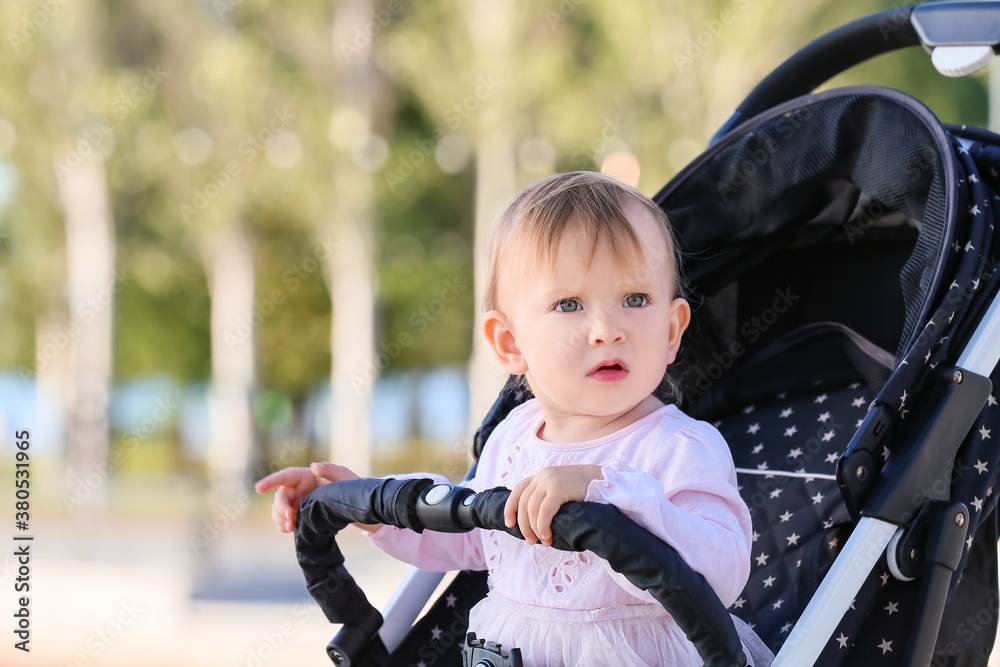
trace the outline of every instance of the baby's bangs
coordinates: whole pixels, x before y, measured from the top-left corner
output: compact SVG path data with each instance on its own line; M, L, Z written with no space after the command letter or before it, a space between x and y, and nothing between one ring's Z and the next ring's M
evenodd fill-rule
M565 233L570 229L581 232L591 250L587 259L588 265L602 243L608 243L616 260L625 263L629 260L643 255L640 241L625 213L621 193L605 182L588 179L575 183L572 179L549 188L523 203L523 234L530 247L539 249L541 262L552 269L556 260L556 251Z

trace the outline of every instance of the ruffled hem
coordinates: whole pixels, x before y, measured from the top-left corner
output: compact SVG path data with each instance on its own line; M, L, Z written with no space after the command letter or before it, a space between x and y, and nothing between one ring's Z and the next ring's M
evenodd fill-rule
M470 615L470 628L477 636L502 644L505 652L514 647L521 649L524 667L566 665L588 666L617 665L635 667L670 665L700 667L703 663L696 650L670 616L657 605L618 605L591 610L573 610L524 605L493 592L474 607Z

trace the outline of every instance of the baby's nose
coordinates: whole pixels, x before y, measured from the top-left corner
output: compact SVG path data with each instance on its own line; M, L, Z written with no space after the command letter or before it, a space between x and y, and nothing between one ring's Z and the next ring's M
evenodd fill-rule
M591 324L590 341L592 345L624 342L625 338L625 331L610 317L599 313L593 320Z

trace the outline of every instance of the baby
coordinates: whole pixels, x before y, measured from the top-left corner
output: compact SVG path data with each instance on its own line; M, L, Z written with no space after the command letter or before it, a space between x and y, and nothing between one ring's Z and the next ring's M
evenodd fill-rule
M514 409L490 436L469 486L477 491L503 486L513 489L504 511L507 526L519 525L524 542L501 532L475 530L466 534L416 533L391 527L366 526L373 545L399 559L428 570L487 569L491 593L470 611L470 629L479 637L521 649L524 665L702 665L696 650L661 605L589 552L569 553L552 549L551 519L565 501L608 502L677 550L682 558L708 581L726 606L732 605L750 575L751 516L737 491L735 470L728 447L717 430L654 396L677 397L676 385L666 372L676 356L691 314L688 303L679 296L679 274L670 227L662 210L637 190L596 172L557 174L528 187L503 209L490 231L486 246L485 336L502 367L525 381L535 397ZM300 499L323 483L356 477L348 469L328 463L280 471L258 482L258 493L277 487L271 515L281 531L292 531Z

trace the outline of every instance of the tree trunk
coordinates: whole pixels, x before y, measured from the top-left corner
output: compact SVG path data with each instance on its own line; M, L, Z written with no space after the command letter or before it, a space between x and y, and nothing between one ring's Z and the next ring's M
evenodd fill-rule
M255 376L254 349L254 268L250 245L243 231L235 226L230 226L205 243L202 250L208 278L211 303L211 344L212 376L209 396L210 436L208 462L211 506L231 499L233 494L246 488L253 440L250 398Z
M112 377L113 297L128 282L114 275L115 243L103 163L93 156L85 159L78 166L61 174L58 183L59 196L65 213L66 238L67 288L71 324L67 334L68 338L67 443L67 458L72 479L81 477L106 463L109 451L108 410ZM103 485L94 493L99 497L104 495Z
M474 338L469 370L470 402L470 427L474 430L490 408L506 379L506 372L495 359L482 334L483 316L481 306L484 288L483 257L485 236L494 218L516 193L516 164L511 129L511 111L507 96L513 85L510 58L510 32L513 4L486 0L477 0L464 5L472 43L477 47L477 70L496 78L500 87L499 91L483 101L480 111L476 160L476 174L474 264L475 299Z
M335 243L333 252L328 256L326 268L332 303L331 350L331 395L333 404L330 455L331 459L364 477L371 474L371 438L369 424L374 382L377 376L374 351L375 327L374 319L376 286L372 234L372 177L356 167L347 152L340 152L334 172L334 216L332 233ZM371 20L374 6L372 0L348 0L339 5L332 29L333 57L343 106L356 112L370 122L375 71L370 40L357 41L356 28ZM348 58L339 47L349 44L358 48Z

